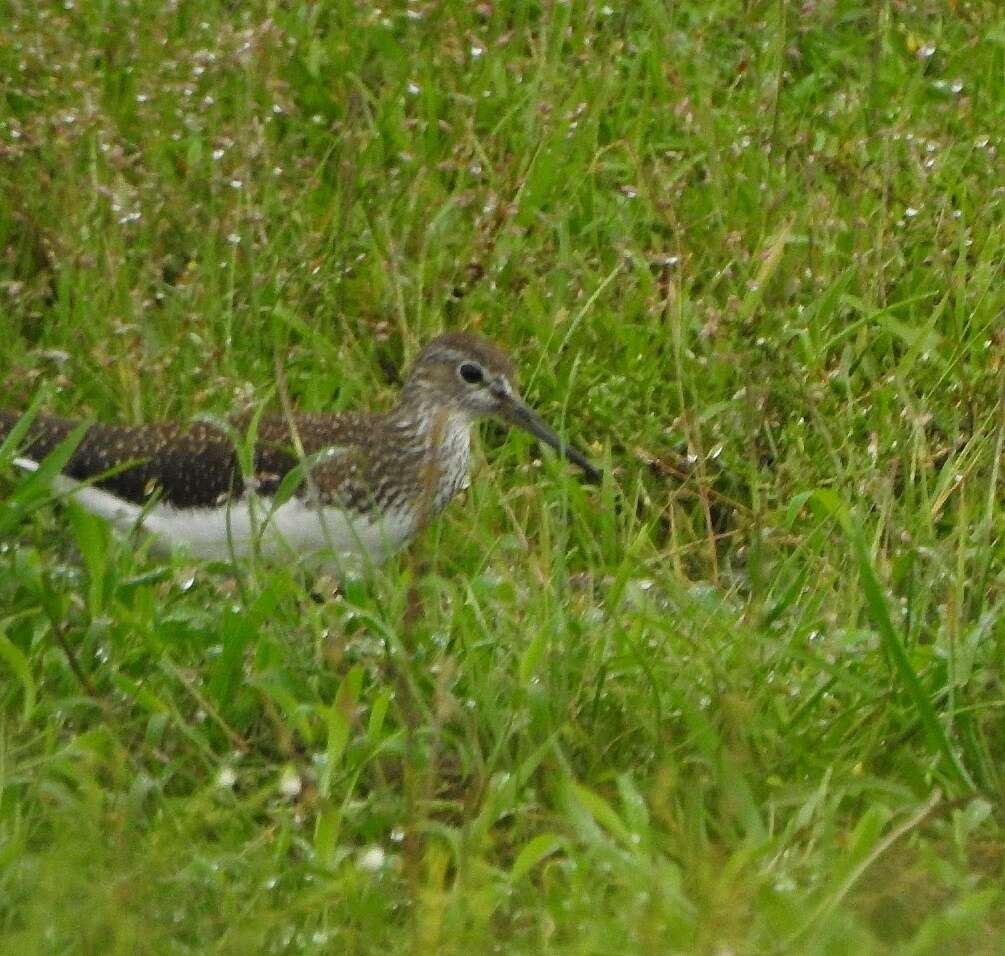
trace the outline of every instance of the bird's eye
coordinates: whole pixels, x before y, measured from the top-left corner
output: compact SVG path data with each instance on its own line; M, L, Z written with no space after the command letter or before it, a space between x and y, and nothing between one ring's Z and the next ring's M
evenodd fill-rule
M471 363L464 363L459 366L458 372L461 378L466 382L470 384L475 384L483 381L483 371L478 365Z

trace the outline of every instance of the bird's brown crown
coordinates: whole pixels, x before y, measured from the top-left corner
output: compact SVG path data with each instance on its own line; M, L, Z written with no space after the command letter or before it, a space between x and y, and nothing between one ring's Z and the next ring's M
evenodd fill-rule
M409 377L432 364L470 360L476 362L488 373L506 378L511 383L515 383L515 368L508 355L489 341L474 334L462 332L449 332L438 336L429 341L420 352L410 369Z

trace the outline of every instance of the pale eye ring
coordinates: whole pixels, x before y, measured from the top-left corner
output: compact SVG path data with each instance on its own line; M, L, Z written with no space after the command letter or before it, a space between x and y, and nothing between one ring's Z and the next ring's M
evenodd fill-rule
M459 365L458 372L462 380L470 384L477 384L483 382L484 378L483 370L477 364L466 362Z

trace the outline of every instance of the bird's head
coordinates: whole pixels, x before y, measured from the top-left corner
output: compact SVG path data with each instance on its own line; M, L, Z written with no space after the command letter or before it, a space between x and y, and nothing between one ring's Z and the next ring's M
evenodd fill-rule
M433 338L422 350L410 368L405 380L402 398L404 403L447 408L459 411L473 420L490 416L524 429L580 467L591 480L599 481L600 473L581 452L567 443L522 399L516 386L514 366L508 356L489 341L469 333L453 332Z

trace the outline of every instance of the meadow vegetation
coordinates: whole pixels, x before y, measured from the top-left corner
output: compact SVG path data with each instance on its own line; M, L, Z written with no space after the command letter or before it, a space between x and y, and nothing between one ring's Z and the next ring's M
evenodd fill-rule
M0 383L4 405L121 422L226 414L277 402L277 366L296 407L312 411L389 404L401 365L441 328L476 330L513 351L530 401L606 467L605 484L593 489L522 435L483 428L470 488L403 556L339 591L294 566L201 564L153 557L12 468L13 445L0 448L0 951L7 953L489 953L1000 953L1005 931L1005 538L1002 534L1005 353L1005 17L997 0L651 0L222 2L218 0L4 0L0 5Z

